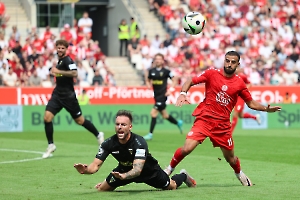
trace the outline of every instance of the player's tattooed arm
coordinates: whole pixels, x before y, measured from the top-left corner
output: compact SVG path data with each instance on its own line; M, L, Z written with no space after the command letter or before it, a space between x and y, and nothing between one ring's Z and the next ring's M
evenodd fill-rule
M139 176L141 173L144 166L145 160L137 159L138 160L134 160L133 165L133 169L129 171L126 173L125 174L125 179L131 179Z
M129 171L125 173L113 172L111 173L115 176L114 177L118 178L122 180L127 179L132 179L136 177L140 176L140 175L142 171L144 166L145 160L137 159L135 161L134 159L133 165L133 169L132 169Z

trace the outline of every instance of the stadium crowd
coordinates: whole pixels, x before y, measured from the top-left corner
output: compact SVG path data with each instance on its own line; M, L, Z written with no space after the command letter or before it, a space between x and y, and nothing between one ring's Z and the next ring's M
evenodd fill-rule
M157 53L162 53L165 57L169 67L180 79L179 84L183 83L190 76L201 73L209 67L223 68L223 55L229 50L237 50L241 55L241 65L253 85L289 85L300 84L300 60L299 56L300 48L300 0L277 0L272 4L266 0L152 0L148 0L149 4L149 11L154 12L169 33L165 36L158 35L150 41L145 34L140 38L131 38L128 44L128 55L132 63L142 74L152 66L152 58ZM92 21L86 12L79 20L74 20L72 27L66 23L59 35L54 35L49 25L44 32L39 34L37 28L32 28L22 45L20 35L16 26L12 26L12 31L4 30L9 17L3 11L2 15L6 19L0 31L0 86L37 86L50 87L55 85L55 78L49 75L49 68L57 63L57 58L55 50L55 40L61 38L70 42L68 53L75 61L78 66L78 78L74 84L85 86L94 85L112 86L116 84L113 73L107 65L105 56L99 47L98 41L91 40L91 27ZM207 18L204 30L201 34L194 36L186 34L181 25L181 20L188 11L199 11ZM9 34L9 39L5 40L5 34Z
M68 54L76 63L78 67L78 79L73 81L77 85L86 86L95 85L103 85L108 86L115 85L114 74L107 65L105 56L99 47L98 42L91 39L91 33L92 19L90 19L87 12L85 12L78 22L74 20L72 28L69 24L65 24L63 30L56 36L48 25L43 33L39 33L37 28L33 27L28 33L28 36L25 40L24 44L21 44L20 34L16 26L12 26L12 31L1 29L0 34L0 86L32 86L51 87L55 85L55 77L49 74L49 70L52 66L56 66L58 58L56 54L55 43L56 39L66 39L69 43ZM5 41L5 34L9 34L9 39Z
M149 0L149 11L154 12L161 21L166 29L168 33L163 40L158 34L152 41L148 40L146 34L139 42L139 53L141 56L141 69L146 70L150 68L152 57L157 53L162 53L165 57L169 67L177 76L181 77L180 83L183 83L186 79L192 75L198 74L211 67L222 68L223 64L224 53L230 50L237 50L241 55L241 66L253 85L290 85L299 84L300 70L300 60L299 56L300 48L300 1L296 0L278 0L273 4L266 0L153 0ZM181 25L181 20L188 11L199 11L205 16L207 21L204 29L201 34L194 36L189 35L185 33ZM139 62L134 59L135 65Z

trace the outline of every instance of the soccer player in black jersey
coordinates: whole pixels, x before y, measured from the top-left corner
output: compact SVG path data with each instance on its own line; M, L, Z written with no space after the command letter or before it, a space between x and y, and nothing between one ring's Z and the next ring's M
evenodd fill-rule
M49 157L56 149L53 140L53 125L52 121L55 115L59 112L64 108L68 111L77 124L81 125L93 134L98 140L99 144L103 143L104 137L103 132L98 132L96 128L90 121L86 119L82 116L82 112L77 100L74 88L74 81L73 79L77 77L77 69L76 65L70 57L66 53L68 46L68 42L64 40L56 40L56 47L58 58L59 58L57 66L50 69L51 74L56 77L56 86L53 91L52 95L46 107L44 118L45 129L46 135L48 142L48 147L46 151L42 157L45 158Z
M156 119L159 113L161 114L163 118L176 125L177 125L180 130L181 134L182 133L182 129L183 121L181 120L176 120L173 116L168 114L166 110L166 103L167 97L173 90L174 92L174 87L170 87L169 90L167 89L168 83L168 78L172 79L173 86L177 85L176 84L175 78L172 72L164 67L164 56L159 53L154 56L154 65L155 67L150 69L147 76L145 81L148 88L151 89L151 83L154 91L154 96L155 104L150 113L152 118L151 120L150 129L149 133L143 137L146 140L152 140L153 136L153 131L156 124Z
M77 171L82 174L94 174L99 170L106 159L110 154L118 161L118 165L107 177L104 181L94 186L100 191L114 191L117 187L129 184L133 182L138 183L145 183L148 185L159 189L170 190L178 188L183 182L189 187L196 187L196 181L184 169L180 171L180 174L176 174L171 178L162 170L157 161L149 152L147 144L144 138L132 132L131 133L132 125L132 115L130 111L123 110L119 110L116 115L115 124L115 130L116 134L107 139L100 145L99 150L93 162L88 165L79 163L74 165Z

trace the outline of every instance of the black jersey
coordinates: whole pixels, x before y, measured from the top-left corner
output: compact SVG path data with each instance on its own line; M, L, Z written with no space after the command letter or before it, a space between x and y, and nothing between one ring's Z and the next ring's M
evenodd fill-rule
M116 134L107 139L102 143L96 156L96 157L104 162L110 153L119 163L118 168L121 168L121 173L130 171L133 167L133 161L136 159L140 159L145 160L145 163L142 172L140 176L143 177L155 176L157 169L160 169L160 166L158 165L158 161L154 158L152 156L149 152L147 143L143 137L133 133L131 133L131 136L128 142L124 144L119 143L118 138Z
M74 82L73 77L69 77L60 75L57 75L56 78L56 86L54 90L55 93L59 95L58 96L63 98L65 97L69 97L73 95L75 95L74 84ZM66 71L73 70L77 70L77 67L73 60L68 56L66 56L61 59L59 59L56 68L57 66L57 69Z
M173 73L169 70L165 68L158 69L156 68L152 68L149 70L148 79L152 80L152 84L154 92L154 97L156 101L157 102L167 101L167 97L165 95L166 91L167 93L168 78L172 79L174 77Z

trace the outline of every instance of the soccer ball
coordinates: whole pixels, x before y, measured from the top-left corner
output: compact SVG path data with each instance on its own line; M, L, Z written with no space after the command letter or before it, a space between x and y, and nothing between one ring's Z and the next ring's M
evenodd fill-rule
M189 12L187 15L186 14L182 20L182 25L185 31L186 32L192 35L195 35L201 33L204 27L206 22L205 18L201 13L197 12Z

